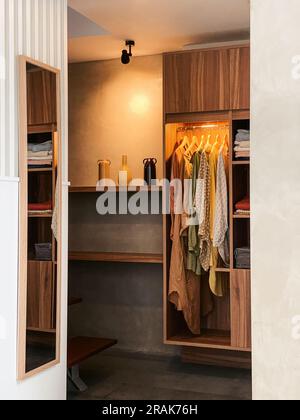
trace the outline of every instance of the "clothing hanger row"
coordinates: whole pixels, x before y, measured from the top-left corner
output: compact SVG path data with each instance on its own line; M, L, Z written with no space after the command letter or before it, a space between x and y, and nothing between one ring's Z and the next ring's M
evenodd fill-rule
M197 136L193 136L191 141L188 136L184 136L181 143L179 147L184 153L186 157L191 158L194 152L199 152L203 151L209 153L215 152L216 148L220 151L229 151L229 138L228 134L223 135L217 134L215 137L213 145L212 142L213 135L211 134L207 135L207 136L203 134L199 140Z
M181 132L199 130L205 130L222 129L229 129L229 126L227 125L215 125L211 124L213 125L201 126L191 126L181 127L177 128L177 132Z

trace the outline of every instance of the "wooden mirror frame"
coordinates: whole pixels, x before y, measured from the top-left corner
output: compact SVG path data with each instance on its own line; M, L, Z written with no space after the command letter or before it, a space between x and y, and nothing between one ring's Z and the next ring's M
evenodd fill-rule
M60 363L61 357L60 351L61 343L61 275L62 235L61 231L62 207L62 152L61 129L61 71L48 65L25 56L19 56L18 60L19 68L19 176L20 180L19 193L19 272L18 295L18 320L17 379L21 381L38 374ZM56 352L54 360L27 373L26 370L27 319L27 289L28 267L28 216L27 212L28 200L28 164L27 155L28 133L27 98L27 64L31 64L55 74L56 78L56 84L57 122L56 126L58 151L57 156L57 186L58 190L57 194L59 202L58 205L58 231L57 252L56 311Z

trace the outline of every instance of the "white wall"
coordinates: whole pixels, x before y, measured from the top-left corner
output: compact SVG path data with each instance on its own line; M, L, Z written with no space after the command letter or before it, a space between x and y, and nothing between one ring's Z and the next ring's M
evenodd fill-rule
M300 0L252 0L251 5L252 22L251 26L252 36L252 181L251 185L253 221L252 225L253 307L253 382L255 399L300 399L300 338L299 334L300 310L300 66L293 63L300 63L300 27L299 23L300 9Z
M67 39L67 0L0 0L0 159L0 259L0 399L64 399L66 395L66 348L67 316L67 224L68 206L67 177L68 172L67 157ZM31 379L20 383L16 382L17 372L17 290L18 278L17 274L18 266L18 178L18 147L18 103L17 90L18 84L17 55L26 55L62 70L62 136L64 152L63 157L63 230L62 301L62 341L61 345L62 359L60 365Z

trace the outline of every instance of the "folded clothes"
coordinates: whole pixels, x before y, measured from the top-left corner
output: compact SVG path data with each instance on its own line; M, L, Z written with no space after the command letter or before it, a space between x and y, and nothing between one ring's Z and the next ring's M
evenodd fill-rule
M28 165L31 166L42 166L40 167L47 166L51 166L53 162L53 160L51 159L29 159L28 161Z
M242 148L250 148L251 144L250 141L235 141L235 146Z
M49 158L49 156L52 156L52 151L46 151L36 152L28 151L28 158L32 159L39 158Z
M51 141L47 141L40 143L29 143L28 146L28 151L34 152L49 151L49 153L52 149L52 141L50 140Z
M242 210L238 209L237 211L236 209L236 213L242 215L250 215L250 210Z
M250 152L250 148L248 147L243 147L237 146L239 147L235 147L234 150L236 152Z
M242 200L237 203L236 203L235 207L237 211L238 210L250 211L250 197L248 196Z
M250 247L244 247L240 248L237 248L235 251L235 256L236 268L243 269L249 269L251 265L251 258Z
M36 212L45 211L51 211L52 209L52 202L50 201L46 202L40 203L29 203L28 206L28 210L31 211L38 211Z

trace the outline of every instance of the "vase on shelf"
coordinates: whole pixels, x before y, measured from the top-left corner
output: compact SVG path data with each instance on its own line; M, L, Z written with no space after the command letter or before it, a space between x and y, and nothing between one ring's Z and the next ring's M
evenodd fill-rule
M123 155L122 158L122 165L119 172L119 186L122 187L127 187L130 183L132 180L132 178L130 170L128 166L128 159L127 155Z

